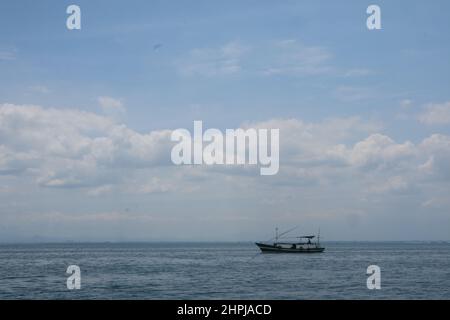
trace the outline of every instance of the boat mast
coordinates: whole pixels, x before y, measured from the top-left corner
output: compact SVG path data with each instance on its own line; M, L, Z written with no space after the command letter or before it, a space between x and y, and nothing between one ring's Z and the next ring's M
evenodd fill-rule
M269 241L273 241L275 238L275 241L278 241L280 237L281 237L286 234L298 228L298 226L295 227L281 233L278 232L278 227L275 228L276 234L276 236L271 238L272 239L266 240Z
M320 245L320 226L318 232L317 244Z

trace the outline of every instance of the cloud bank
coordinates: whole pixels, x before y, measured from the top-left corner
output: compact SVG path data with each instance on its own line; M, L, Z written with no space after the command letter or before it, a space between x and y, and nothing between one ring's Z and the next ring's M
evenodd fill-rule
M125 220L146 225L151 230L161 223L171 229L186 219L208 223L244 221L242 227L264 219L269 224L314 221L323 225L348 221L371 221L388 214L424 220L430 212L441 219L448 219L449 204L446 192L450 186L450 137L443 134L432 134L419 141L397 141L383 133L382 125L364 120L358 117L334 118L311 124L298 119L273 119L262 122L242 124L241 128L280 128L280 173L272 177L261 177L255 166L174 166L170 161L170 152L173 144L170 140L171 130L157 130L142 134L108 116L79 110L47 108L30 105L2 104L0 108L0 196L3 200L0 209L3 222L15 225L25 217L37 217L41 211L43 221L52 211L51 219L73 223L91 223L96 216L102 216L101 223L109 210L113 213L106 222ZM32 191L25 204L18 205L11 199L17 197L22 189ZM51 198L50 213L38 198L44 195ZM133 212L127 209L137 203L142 205ZM124 202L127 207L120 214L116 211ZM89 199L80 206L70 202ZM218 208L216 202L227 201L224 207ZM57 198L61 196L65 200L58 204ZM74 220L73 211L81 217ZM70 210L70 218L62 218Z

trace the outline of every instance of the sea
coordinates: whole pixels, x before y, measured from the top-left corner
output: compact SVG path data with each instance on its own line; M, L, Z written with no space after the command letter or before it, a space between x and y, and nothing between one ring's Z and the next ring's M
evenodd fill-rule
M450 242L324 242L325 252L317 254L262 254L253 243L79 243L37 244L0 244L0 299L287 299L291 300L314 299L450 299ZM379 266L380 274L379 281L380 289L369 289L367 285L367 268L371 265ZM69 265L78 265L80 272L80 289L68 289L67 280L71 275L66 272Z

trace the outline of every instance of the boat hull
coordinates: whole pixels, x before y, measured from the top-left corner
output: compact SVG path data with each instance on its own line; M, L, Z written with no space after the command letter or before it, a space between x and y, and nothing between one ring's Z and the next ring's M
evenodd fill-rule
M287 248L279 246L267 244L259 243L255 243L260 249L262 253L319 253L323 252L325 248L321 247L303 248Z

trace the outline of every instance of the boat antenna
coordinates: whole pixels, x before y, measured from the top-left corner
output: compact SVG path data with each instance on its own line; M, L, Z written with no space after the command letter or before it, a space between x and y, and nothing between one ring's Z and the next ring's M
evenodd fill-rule
M318 239L317 242L319 246L320 244L320 228L319 226L318 235Z
M298 228L300 226L295 226L295 227L288 230L278 235L280 237Z
M295 226L295 227L283 232L279 234L278 233L278 228L276 228L276 238L275 236L276 241L284 235L298 228L300 226ZM275 238L270 238L272 239L270 239L266 241L271 241Z

